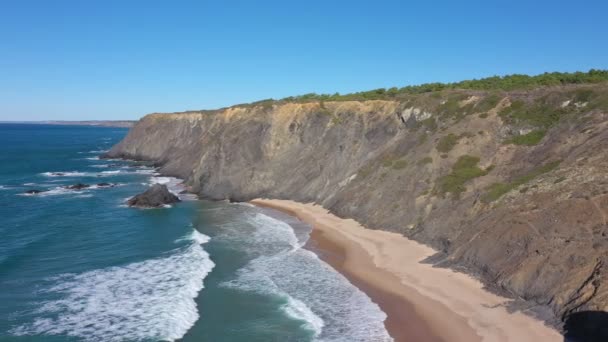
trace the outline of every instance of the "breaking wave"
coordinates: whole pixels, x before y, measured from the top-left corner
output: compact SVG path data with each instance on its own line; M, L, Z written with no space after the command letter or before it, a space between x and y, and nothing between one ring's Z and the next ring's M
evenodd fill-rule
M36 312L40 317L31 322L12 329L11 333L15 335L66 335L89 341L125 341L158 340L171 341L181 338L192 327L199 317L195 299L203 288L203 281L215 265L201 245L210 239L195 230L188 238L190 243L171 252L168 256L120 266L91 271L80 274L66 274L53 279L54 285L43 291L61 296L61 299L44 302Z
M317 257L314 253L302 248L306 240L298 239L291 225L263 214L259 213L245 217L247 221L255 230L245 236L241 242L254 254L259 255L238 271L236 278L222 285L244 291L250 291L282 298L285 302L282 309L286 315L302 322L302 327L311 331L316 341L338 342L355 341L372 341L376 342L393 341L383 325L387 315L361 291L353 285L343 276Z

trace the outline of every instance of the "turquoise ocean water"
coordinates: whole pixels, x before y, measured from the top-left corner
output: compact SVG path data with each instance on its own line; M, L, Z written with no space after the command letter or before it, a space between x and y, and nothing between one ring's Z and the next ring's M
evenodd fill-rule
M124 201L155 183L165 183L176 193L182 190L178 180L161 176L153 168L130 161L100 160L96 157L124 137L127 129L94 127L0 124L0 337L0 341L199 341L219 342L240 341L366 341L377 342L390 340L383 324L385 315L369 298L312 253L302 248L310 231L309 227L284 214L243 204L198 201L191 195L180 195L184 202L162 209L141 210L125 207ZM63 187L78 183L90 184L88 189L70 190ZM33 189L45 191L35 195L24 194ZM112 187L97 185L108 182Z

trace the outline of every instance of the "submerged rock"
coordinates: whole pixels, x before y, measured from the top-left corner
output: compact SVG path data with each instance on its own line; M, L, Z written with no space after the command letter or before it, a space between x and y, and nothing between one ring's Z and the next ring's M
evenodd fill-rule
M140 207L147 208L155 208L162 207L163 205L175 203L181 201L178 197L169 191L166 185L156 184L149 189L143 193L135 196L128 200L127 203L130 206Z
M38 194L49 191L47 190L40 190L36 189L33 189L25 191L25 194L33 195Z
M81 183L77 183L77 184L67 186L64 188L71 190L79 190L87 188L91 187L89 186L91 185Z
M116 185L109 183L105 183L106 182L102 183L98 183L97 186L98 187L104 188L107 187L113 187Z

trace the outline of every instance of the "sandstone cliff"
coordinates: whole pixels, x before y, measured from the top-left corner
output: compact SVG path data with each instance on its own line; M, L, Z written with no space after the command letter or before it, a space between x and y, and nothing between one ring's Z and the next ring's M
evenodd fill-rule
M485 92L452 90L407 96L396 101L293 102L269 102L214 111L148 115L132 128L127 137L109 152L107 156L150 160L158 163L164 173L181 177L204 198L244 201L258 197L276 198L319 203L339 216L355 218L370 228L395 231L433 246L442 252L432 261L442 265L460 268L479 277L492 288L505 292L531 308L538 304L550 308L559 319L581 310L608 310L608 224L608 84L557 87L517 92Z

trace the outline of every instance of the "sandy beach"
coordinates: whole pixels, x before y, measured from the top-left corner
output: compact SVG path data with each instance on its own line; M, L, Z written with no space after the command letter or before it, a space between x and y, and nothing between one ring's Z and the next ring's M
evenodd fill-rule
M352 219L342 219L330 213L321 206L284 200L255 199L252 204L277 209L295 216L313 226L309 248L344 275L378 304L388 317L385 322L387 329L396 342L407 341L443 341L524 342L528 341L539 342L563 341L561 334L537 320L520 312L509 313L504 306L509 300L486 291L479 281L465 274L442 268L436 268L420 262L435 253L433 249L397 234L384 231L367 229Z

